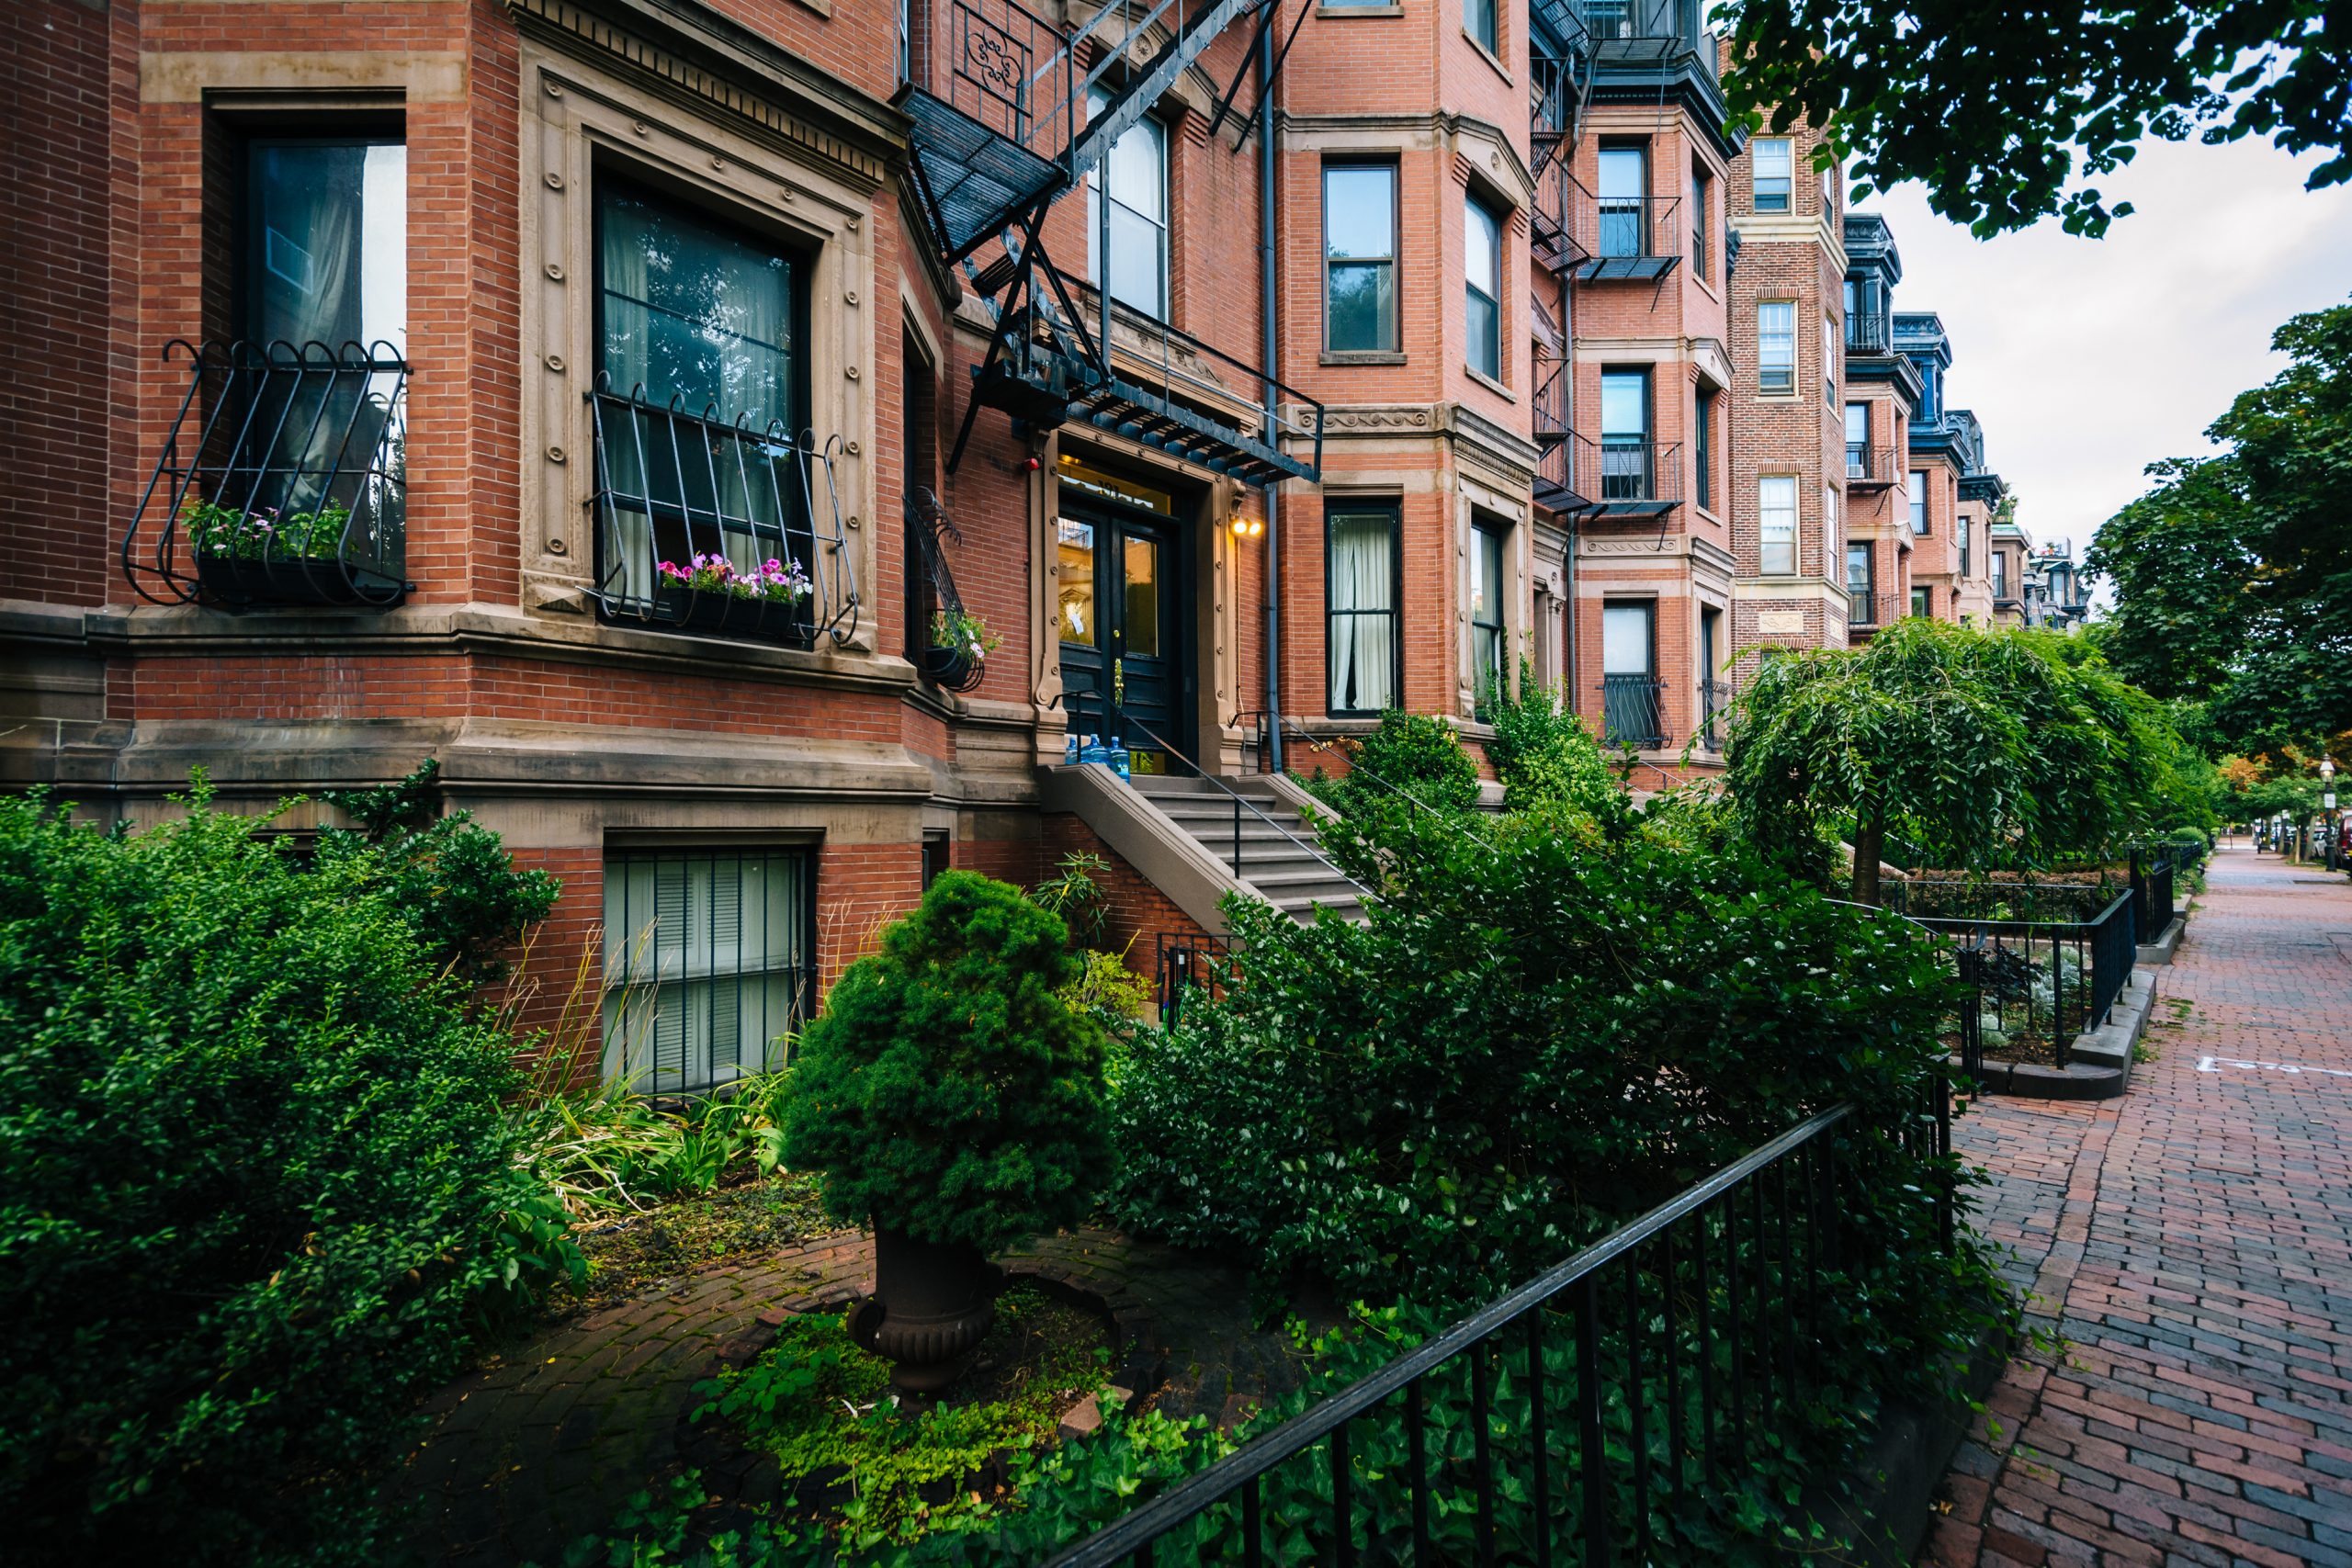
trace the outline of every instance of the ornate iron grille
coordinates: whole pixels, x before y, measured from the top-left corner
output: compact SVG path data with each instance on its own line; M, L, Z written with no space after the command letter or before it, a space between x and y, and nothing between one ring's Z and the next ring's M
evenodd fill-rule
M595 595L608 618L808 647L820 632L841 644L855 633L860 609L854 565L842 525L834 467L842 440L792 433L777 422L726 421L712 405L695 413L675 396L666 405L650 402L641 384L622 396L601 376L590 399L595 433L596 489L589 502L597 536Z
M175 339L164 348L165 364L185 357L189 381L160 456L121 542L120 558L126 580L142 597L158 604L204 603L234 611L277 604L389 607L405 594L405 387L410 367L391 344L194 344Z

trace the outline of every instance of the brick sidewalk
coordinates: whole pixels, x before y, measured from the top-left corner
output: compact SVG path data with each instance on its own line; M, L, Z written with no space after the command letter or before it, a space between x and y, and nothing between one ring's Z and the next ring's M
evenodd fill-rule
M2011 1277L2036 1293L2035 1324L2065 1338L2059 1357L2031 1355L2010 1367L1945 1483L1951 1512L1937 1526L1922 1562L1942 1568L2010 1568L2010 1564L2352 1565L2352 885L2237 848L2219 855L2179 955L2158 977L2156 1060L2140 1066L2124 1099L2080 1108L2024 1100L1989 1100L1958 1124L1956 1141L1994 1174L1984 1225L2018 1254Z

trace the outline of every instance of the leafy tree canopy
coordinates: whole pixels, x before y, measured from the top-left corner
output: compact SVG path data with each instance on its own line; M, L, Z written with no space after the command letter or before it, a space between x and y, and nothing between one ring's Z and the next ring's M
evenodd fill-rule
M2291 364L2267 385L2243 393L2207 434L2233 449L2212 457L2168 460L2149 469L2157 485L2103 525L2086 558L2088 569L2115 581L2118 606L2101 646L2119 672L2159 696L2203 702L2218 741L2259 752L2317 746L2352 728L2352 306L2339 306L2291 319L2273 338Z
M1850 819L1854 839L1853 897L1876 902L1879 862L1890 829L1911 840L1941 865L1975 868L2030 867L2103 853L2175 811L2165 796L2177 741L2157 704L2116 677L2095 652L2052 634L2018 630L1991 632L1909 618L1882 631L1860 649L1779 653L1763 660L1740 702L1728 749L1725 782L1743 826L1761 842L1804 857Z
M2287 151L2326 152L2306 182L2313 189L2352 178L2352 78L2343 14L2318 0L2177 0L2145 6L1984 5L1957 0L1730 0L1726 6L1737 67L1725 83L1734 111L1768 116L1778 129L1802 119L1824 125L1867 189L1920 179L1935 209L1986 236L2059 213L2067 231L2096 235L2132 209L2084 182L2129 163L2146 138L2218 143L2265 135Z

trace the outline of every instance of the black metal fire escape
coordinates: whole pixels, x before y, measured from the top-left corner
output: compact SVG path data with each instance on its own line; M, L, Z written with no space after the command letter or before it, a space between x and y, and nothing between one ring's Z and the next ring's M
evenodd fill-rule
M913 125L914 173L922 203L944 260L962 268L996 324L949 467L961 456L978 407L992 407L1042 430L1080 420L1255 486L1319 474L1322 407L1272 378L1271 367L1250 367L1156 321L1143 321L1053 265L1042 234L1051 207L1103 164L1110 149L1235 20L1270 6L1272 0L1114 0L1074 29L1052 26L1013 0L949 0L924 13L912 41L914 82L899 100Z
M1575 153L1593 85L1595 53L1580 6L1573 0L1537 0L1531 15L1538 25L1531 55L1531 157L1536 194L1531 226L1535 258L1560 278L1564 292L1589 253L1576 234L1576 195L1581 190L1572 175ZM1533 432L1539 452L1533 499L1554 512L1575 513L1589 505L1575 486L1569 391L1573 362L1564 319L1561 353L1538 366Z

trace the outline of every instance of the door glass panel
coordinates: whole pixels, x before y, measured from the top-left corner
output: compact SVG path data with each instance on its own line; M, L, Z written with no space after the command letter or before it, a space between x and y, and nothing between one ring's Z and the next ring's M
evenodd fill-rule
M1062 641L1091 647L1099 646L1094 582L1094 526L1090 523L1063 519L1058 524L1057 573L1060 637Z
M1124 604L1123 649L1127 656L1157 657L1160 654L1159 540L1130 536L1124 539Z

